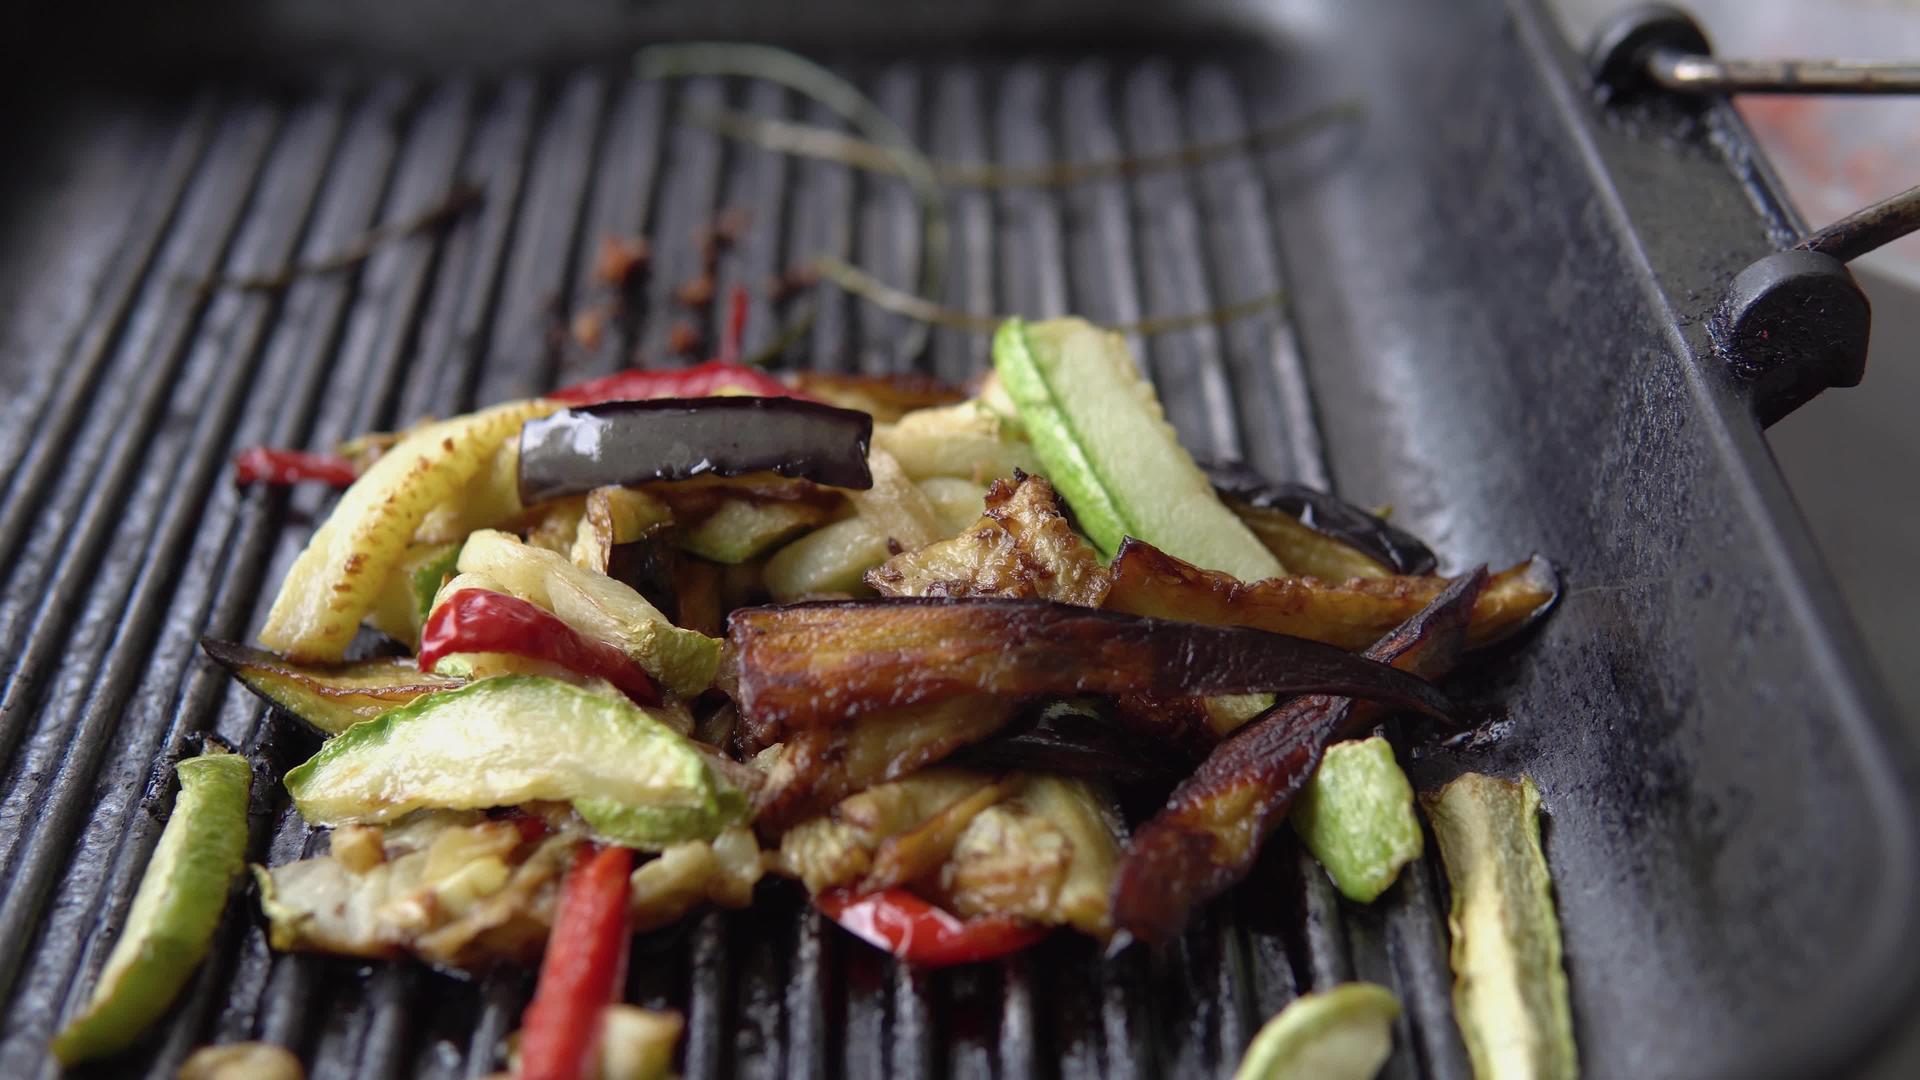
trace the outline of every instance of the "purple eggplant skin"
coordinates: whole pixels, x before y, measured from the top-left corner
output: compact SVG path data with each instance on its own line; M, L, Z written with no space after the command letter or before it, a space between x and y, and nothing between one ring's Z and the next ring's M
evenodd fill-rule
M1170 794L1163 808L1134 833L1114 879L1112 908L1115 925L1133 938L1163 943L1179 935L1193 910L1247 876L1266 837L1285 820L1292 803L1332 743L1372 728L1391 709L1343 696L1311 695L1280 703L1221 742L1200 766ZM1484 566L1459 577L1431 603L1367 649L1367 658L1431 680L1447 674L1463 655L1473 604L1488 581Z
M873 486L867 458L874 420L867 413L784 397L719 396L607 402L563 410L523 425L517 474L522 501L527 504L588 491L601 486L677 480L706 475L726 477L763 472L810 480L827 486L863 490Z
M1382 562L1396 574L1414 576L1431 574L1438 564L1435 554L1421 539L1331 494L1296 483L1271 481L1240 461L1201 464L1217 492L1256 508L1286 512L1309 528L1343 542Z

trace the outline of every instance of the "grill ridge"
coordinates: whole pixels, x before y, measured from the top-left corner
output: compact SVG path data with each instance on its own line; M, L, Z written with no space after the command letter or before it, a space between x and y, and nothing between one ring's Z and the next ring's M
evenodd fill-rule
M746 351L776 334L760 285L794 260L828 250L909 286L919 267L919 208L901 183L824 161L795 161L676 122L682 108L726 105L841 127L829 114L780 88L744 80L696 79L660 85L596 68L554 78L515 75L496 84L383 82L331 102L332 136L295 223L276 218L265 195L229 196L274 186L309 106L244 141L248 98L202 107L168 153L171 200L130 214L129 235L148 239L139 275L102 279L107 302L71 348L125 390L150 353L201 380L133 401L131 431L40 477L28 462L6 491L7 513L38 514L36 484L49 495L46 519L91 530L32 605L10 593L7 611L37 614L7 701L58 675L61 689L107 677L76 711L63 693L16 725L12 773L56 760L63 774L10 787L3 806L79 814L83 795L147 782L148 797L107 799L77 849L113 853L95 870L70 865L64 832L0 849L44 894L0 899L0 927L32 928L56 895L54 928L10 960L34 964L7 1004L5 1060L44 1075L39 1048L61 1009L86 989L112 935L80 933L90 917L117 927L157 832L168 772L188 733L208 728L268 756L301 756L311 744L194 656L197 633L248 635L328 498L317 491L235 493L216 482L231 449L256 441L314 445L625 366L632 353L657 364L668 327L688 314L670 294L700 267L689 233L724 207L748 206L753 225L718 268L719 301L698 320L713 342L733 283L755 294ZM1361 971L1401 985L1444 978L1429 869L1418 867L1390 912L1358 927L1302 856L1303 950L1270 929L1271 895L1227 897L1202 914L1179 947L1184 969L1063 937L992 968L914 973L850 941L777 885L778 902L751 913L712 912L639 941L630 981L633 1000L687 1010L689 1075L1148 1076L1230 1065L1254 1027L1295 993ZM1102 179L1074 188L952 192L948 302L967 311L1084 312L1113 322L1193 311L1278 288L1266 167L1243 154L1173 173ZM421 971L268 953L253 918L233 916L154 1054L148 1074L163 1077L200 1041L257 1037L288 1043L313 1062L312 1075L482 1076L519 1016L532 980L515 971L464 983ZM1024 164L1137 154L1244 129L1243 97L1227 69L1132 61L1063 63L1036 55L999 67L958 60L855 71L892 117L940 157ZM1203 327L1138 342L1177 423L1194 443L1312 479L1326 476L1305 370L1283 311L1220 328ZM439 232L388 243L351 271L297 281L280 297L223 295L185 310L166 282L194 263L271 271L293 250L325 256L378 220L404 220L443 197L462 178L484 183L485 203ZM600 348L552 347L553 316L601 292L590 276L601 233L649 235L656 259L637 311L608 325ZM813 302L812 359L822 367L876 371L892 360L902 321L822 285L787 309ZM88 575L118 531L110 509L124 490L161 509L136 530L153 567L137 575ZM279 862L319 843L276 789L259 795L254 851ZM956 379L987 362L983 338L940 328L917 366ZM1408 1023L1420 1062L1432 1070L1437 1012L1411 1000ZM170 400L204 384L206 408L186 430L160 422ZM108 484L83 498L53 485L110 461ZM100 426L80 397L46 421L82 433ZM159 451L176 497L138 478L133 466ZM253 246L262 229L282 237L279 257ZM75 724L83 735L65 756L48 753ZM45 542L35 538L27 567L48 565ZM78 653L56 653L76 617Z

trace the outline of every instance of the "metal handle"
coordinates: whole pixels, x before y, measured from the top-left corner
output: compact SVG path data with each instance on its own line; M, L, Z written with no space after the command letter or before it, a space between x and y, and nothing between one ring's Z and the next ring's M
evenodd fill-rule
M1746 387L1747 398L1762 425L1771 425L1827 388L1857 385L1864 376L1871 321L1870 305L1845 263L1920 228L1920 186L1852 214L1811 234L1789 250L1761 257L1734 277L1708 324L1715 350L1730 373ZM1643 99L1650 94L1723 95L1736 93L1863 94L1920 92L1920 65L1826 60L1764 61L1715 59L1703 30L1684 11L1662 4L1652 4L1624 13L1596 36L1587 58L1596 86L1609 101Z
M1597 85L1613 94L1649 89L1695 94L1891 94L1920 93L1920 64L1829 59L1795 60L1716 59L1704 32L1683 10L1658 2L1628 10L1600 30L1589 51L1589 65Z
M1904 94L1920 92L1920 65L1894 62L1839 60L1778 60L1724 59L1668 47L1655 47L1645 50L1639 58L1652 82L1666 90L1691 93L1736 94Z

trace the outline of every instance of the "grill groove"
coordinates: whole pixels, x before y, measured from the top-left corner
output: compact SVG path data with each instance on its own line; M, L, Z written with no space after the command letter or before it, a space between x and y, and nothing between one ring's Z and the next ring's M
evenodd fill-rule
M257 441L322 447L360 430L393 426L662 356L671 324L689 318L714 341L732 284L754 293L747 352L778 332L762 290L769 277L811 252L839 253L895 282L912 282L921 256L917 204L899 181L729 143L676 117L722 105L840 127L831 115L779 87L710 78L662 85L586 69L554 80L516 76L496 85L382 83L283 109L246 93L198 105L183 124L69 353L82 378L55 386L46 419L11 474L2 522L35 521L0 541L21 551L0 614L0 641L17 661L6 686L0 860L15 884L0 902L0 985L12 984L0 1061L9 1075L45 1074L44 1038L92 979L119 922L157 832L170 765L193 732L211 730L285 767L313 745L194 657L199 633L244 637L327 503L319 492L237 492L219 481L231 450ZM1400 985L1410 1005L1399 1068L1459 1075L1444 1000L1445 972L1430 872L1419 867L1384 913L1348 918L1315 866L1264 862L1259 885L1212 906L1169 958L1101 957L1090 943L1063 937L994 968L926 974L907 971L848 941L776 886L781 901L756 914L710 913L638 943L630 999L688 1011L688 1074L907 1076L1142 1076L1228 1068L1255 1026L1302 989L1361 974ZM1266 162L1241 154L1186 170L1051 188L952 191L947 302L971 312L1080 313L1115 322L1199 310L1279 289ZM234 916L148 1064L163 1077L199 1042L261 1037L295 1046L319 1076L479 1076L491 1070L531 986L522 972L462 983L419 970L269 954L255 920ZM999 67L956 61L856 71L889 115L941 158L1023 165L1147 153L1246 131L1248 106L1228 69L1151 60L1061 64L1037 56ZM1327 476L1301 356L1281 311L1137 342L1175 421L1196 446L1316 481ZM393 241L347 272L299 280L281 295L225 292L203 301L176 286L214 269L253 274L336 251L374 222L408 220L465 181L483 185L484 203L437 233ZM814 306L805 352L822 368L881 370L890 364L904 324L823 285L788 307ZM638 303L589 350L556 333L567 310L605 295L591 273L601 234L650 236L655 261ZM744 242L722 259L714 309L689 313L672 292L701 268L692 232L732 205L753 214ZM317 843L274 789L257 796L255 855L280 862ZM976 374L987 361L983 337L940 328L922 364L949 380ZM1273 910L1296 891L1305 931ZM104 558L131 544L143 559ZM19 830L30 814L57 826Z

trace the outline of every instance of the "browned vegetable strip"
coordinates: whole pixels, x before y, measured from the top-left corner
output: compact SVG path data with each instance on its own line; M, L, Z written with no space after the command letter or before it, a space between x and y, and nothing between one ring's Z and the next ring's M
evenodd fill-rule
M1033 597L1098 608L1108 588L1108 575L1095 550L1068 525L1053 486L1043 477L1018 475L1012 480L996 479L985 497L985 515L959 536L903 553L867 573L865 581L883 596L970 596Z
M1113 910L1117 927L1152 942L1179 934L1193 908L1244 877L1266 837L1284 821L1294 798L1316 767L1329 744L1373 724L1382 711L1347 698L1315 695L1280 706L1218 746L1194 774L1174 791L1161 811L1134 834L1115 880ZM1451 668L1462 651L1470 613L1488 580L1483 567L1454 580L1433 602L1366 651L1369 657L1421 676L1436 677Z
M941 760L960 748L981 741L1007 725L1018 711L1017 700L970 693L936 702L871 713L855 721L793 731L755 800L755 826L765 835L779 835L785 828L851 794L910 773Z
M1112 567L1112 582L1104 606L1112 611L1222 626L1243 626L1302 637L1347 649L1360 649L1411 616L1442 593L1448 584L1446 578L1397 576L1329 582L1313 578L1285 577L1250 583L1194 566L1131 538L1123 543ZM1468 647L1483 646L1515 632L1544 611L1557 595L1557 577L1551 565L1539 556L1492 576L1475 605L1468 635Z
M913 829L887 838L873 854L871 870L860 886L860 892L872 892L913 882L938 870L952 852L955 845L974 818L988 807L1004 799L1016 785L1006 780L987 785L952 803Z
M741 609L729 618L739 709L764 729L798 730L826 726L886 709L978 693L1019 698L1044 695L1156 693L1170 696L1251 693L1337 693L1368 698L1445 717L1446 698L1425 681L1328 645L1261 631L1150 619L1044 601L996 599L891 599L813 603Z
M409 703L426 694L459 687L465 680L421 672L410 658L385 658L330 665L293 663L271 652L203 637L202 648L257 695L329 736Z

